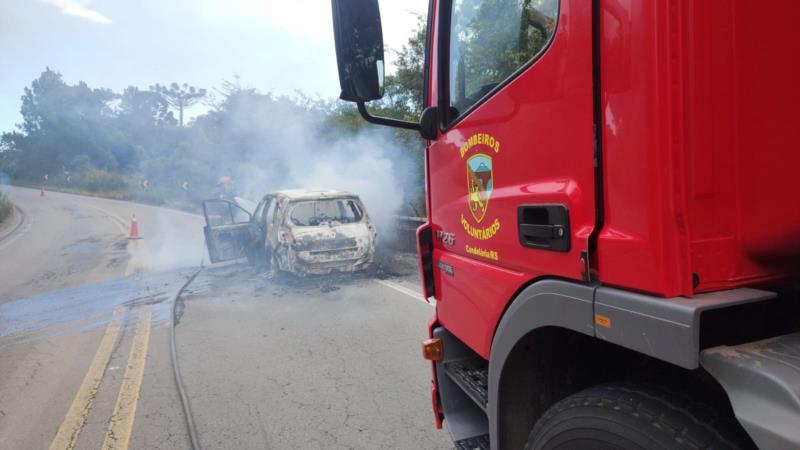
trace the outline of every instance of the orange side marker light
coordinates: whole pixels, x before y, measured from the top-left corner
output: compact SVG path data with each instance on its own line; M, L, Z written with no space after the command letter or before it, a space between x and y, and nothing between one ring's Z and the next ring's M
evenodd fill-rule
M430 361L439 361L443 359L443 345L441 339L435 338L425 340L422 344L422 348L423 358Z
M608 317L599 314L595 314L595 323L599 326L609 329L611 328L611 319Z

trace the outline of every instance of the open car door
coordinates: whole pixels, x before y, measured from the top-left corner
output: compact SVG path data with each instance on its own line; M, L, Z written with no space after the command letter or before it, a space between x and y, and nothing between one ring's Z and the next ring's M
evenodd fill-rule
M232 260L246 257L248 248L250 244L250 224L251 214L231 201L219 199L213 199L203 201L203 206L206 223L204 230L205 237L210 259L212 263Z

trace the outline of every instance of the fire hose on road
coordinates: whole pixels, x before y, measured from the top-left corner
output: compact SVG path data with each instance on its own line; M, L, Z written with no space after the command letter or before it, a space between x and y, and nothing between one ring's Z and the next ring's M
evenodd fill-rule
M191 446L193 450L200 450L201 448L192 413L191 407L181 375L178 360L175 336L176 316L176 312L178 301L185 290L203 269L202 265L198 270L193 273L179 290L173 299L170 317L170 337L171 359L176 386L178 391L190 440Z

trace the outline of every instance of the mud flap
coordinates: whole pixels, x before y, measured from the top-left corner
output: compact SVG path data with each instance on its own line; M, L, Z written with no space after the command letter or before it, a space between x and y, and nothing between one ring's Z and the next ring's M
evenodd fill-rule
M731 347L725 345L701 351L701 364L725 389L738 420L758 446L765 449L800 449L800 332Z

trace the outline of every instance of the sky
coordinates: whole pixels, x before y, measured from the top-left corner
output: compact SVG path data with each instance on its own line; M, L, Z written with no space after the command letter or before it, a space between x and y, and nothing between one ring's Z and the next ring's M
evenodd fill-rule
M68 84L84 81L91 87L106 87L118 92L131 85L144 89L153 84L186 83L211 90L237 75L244 86L280 93L290 94L298 90L314 97L335 98L339 93L329 0L0 0L0 132L11 131L22 119L19 112L23 90L47 67L61 73ZM385 42L387 49L399 49L411 34L416 22L413 13L426 15L428 0L380 0ZM202 114L205 107L201 105L189 112L189 116ZM391 72L391 52L387 52L387 71Z

